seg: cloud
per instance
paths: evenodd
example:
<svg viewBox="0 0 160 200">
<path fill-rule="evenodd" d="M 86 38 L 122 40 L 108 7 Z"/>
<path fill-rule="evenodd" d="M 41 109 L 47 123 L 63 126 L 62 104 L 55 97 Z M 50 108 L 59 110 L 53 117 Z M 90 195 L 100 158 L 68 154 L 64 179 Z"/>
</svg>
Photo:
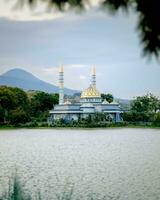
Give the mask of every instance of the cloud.
<svg viewBox="0 0 160 200">
<path fill-rule="evenodd" d="M 58 72 L 58 67 L 53 67 L 49 68 L 44 68 L 41 70 L 49 74 L 51 73 Z"/>
<path fill-rule="evenodd" d="M 144 63 L 142 59 L 139 56 L 139 44 L 133 28 L 134 26 L 134 17 L 131 16 L 125 17 L 120 14 L 113 18 L 103 15 L 99 12 L 88 12 L 83 15 L 73 15 L 73 13 L 59 19 L 53 20 L 43 21 L 41 17 L 41 10 L 34 15 L 41 18 L 40 22 L 31 21 L 24 23 L 17 21 L 8 20 L 4 19 L 0 19 L 0 45 L 0 74 L 14 67 L 19 67 L 29 71 L 41 79 L 54 84 L 58 85 L 58 67 L 60 60 L 64 65 L 64 73 L 65 87 L 73 88 L 79 90 L 86 88 L 90 83 L 90 73 L 92 64 L 96 64 L 97 78 L 97 88 L 101 91 L 113 93 L 116 97 L 127 98 L 143 94 L 146 91 L 150 91 L 155 94 L 159 94 L 160 89 L 159 78 L 160 69 L 158 63 Z M 3 2 L 8 0 L 0 0 L 0 16 L 9 16 L 12 20 L 14 17 L 6 7 L 1 6 Z M 20 15 L 20 20 L 25 18 L 25 20 L 34 19 L 22 12 Z M 121 27 L 121 31 L 119 33 L 119 27 Z M 5 2 L 4 6 L 9 5 Z"/>
<path fill-rule="evenodd" d="M 6 18 L 11 20 L 20 21 L 38 21 L 47 20 L 51 20 L 63 17 L 65 16 L 65 14 L 54 9 L 53 9 L 49 12 L 46 7 L 46 3 L 44 3 L 41 1 L 36 1 L 39 2 L 36 7 L 33 9 L 31 9 L 28 5 L 24 5 L 22 8 L 20 5 L 18 7 L 17 0 L 12 0 L 5 1 L 7 0 L 1 0 L 0 5 L 0 17 Z"/>
<path fill-rule="evenodd" d="M 68 12 L 67 11 L 65 12 L 60 12 L 56 7 L 48 8 L 48 5 L 46 1 L 39 1 L 41 0 L 36 1 L 36 6 L 32 8 L 26 2 L 24 5 L 20 5 L 22 4 L 20 0 L 0 0 L 0 17 L 1 17 L 16 21 L 36 21 L 51 20 L 59 18 L 63 18 L 64 20 L 68 19 L 67 20 L 69 19 L 64 16 L 66 16 Z M 102 0 L 87 0 L 86 3 L 85 8 L 86 6 L 86 10 L 92 10 L 99 8 L 99 5 Z M 78 18 L 74 16 L 75 17 L 70 18 L 70 20 L 74 20 Z M 74 9 L 71 13 L 70 11 L 69 13 L 75 14 L 75 13 Z"/>
<path fill-rule="evenodd" d="M 86 76 L 82 75 L 81 76 L 80 74 L 79 79 L 82 80 L 86 79 Z"/>
<path fill-rule="evenodd" d="M 85 68 L 89 66 L 90 65 L 84 64 L 72 64 L 70 65 L 65 65 L 67 68 L 72 69 L 76 69 Z"/>
</svg>

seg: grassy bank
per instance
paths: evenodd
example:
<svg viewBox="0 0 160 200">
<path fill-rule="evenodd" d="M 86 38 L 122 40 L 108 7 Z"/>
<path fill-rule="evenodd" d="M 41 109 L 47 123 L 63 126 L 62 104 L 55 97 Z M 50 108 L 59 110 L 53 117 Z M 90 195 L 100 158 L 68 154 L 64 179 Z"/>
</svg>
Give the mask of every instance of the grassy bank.
<svg viewBox="0 0 160 200">
<path fill-rule="evenodd" d="M 0 125 L 0 130 L 9 129 L 25 128 L 32 129 L 37 129 L 37 128 L 41 129 L 45 128 L 50 129 L 57 128 L 55 129 L 66 128 L 82 129 L 85 128 L 93 129 L 100 128 L 155 128 L 160 129 L 160 124 L 149 123 L 139 122 L 131 123 L 127 122 L 115 123 L 102 122 L 94 123 L 80 123 L 76 122 L 68 123 L 54 123 L 50 124 L 42 122 L 40 123 L 31 122 L 31 123 L 22 124 L 14 125 L 10 125 L 4 124 L 6 125 Z"/>
</svg>

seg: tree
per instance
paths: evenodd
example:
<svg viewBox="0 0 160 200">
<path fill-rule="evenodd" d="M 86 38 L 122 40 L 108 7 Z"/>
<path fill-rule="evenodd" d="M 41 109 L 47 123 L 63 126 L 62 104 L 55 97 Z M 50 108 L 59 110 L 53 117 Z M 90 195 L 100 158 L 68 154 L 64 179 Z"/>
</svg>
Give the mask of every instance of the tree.
<svg viewBox="0 0 160 200">
<path fill-rule="evenodd" d="M 160 111 L 156 113 L 154 119 L 154 124 L 159 125 L 160 125 Z"/>
<path fill-rule="evenodd" d="M 5 120 L 5 112 L 4 108 L 2 108 L 1 104 L 0 106 L 0 123 L 3 123 Z"/>
<path fill-rule="evenodd" d="M 109 103 L 113 102 L 114 98 L 113 95 L 108 93 L 109 94 L 101 94 L 102 99 L 107 101 Z"/>
<path fill-rule="evenodd" d="M 15 108 L 16 102 L 14 94 L 12 90 L 12 88 L 5 86 L 0 86 L 0 104 L 2 108 L 8 111 L 9 110 Z"/>
<path fill-rule="evenodd" d="M 93 114 L 93 118 L 92 116 L 93 120 L 94 123 L 98 122 L 107 121 L 107 117 L 108 117 L 105 113 L 99 112 L 95 112 L 97 113 Z"/>
<path fill-rule="evenodd" d="M 156 97 L 151 94 L 147 94 L 147 95 L 137 97 L 135 100 L 133 100 L 131 104 L 131 108 L 130 112 L 124 113 L 123 116 L 124 121 L 134 121 L 153 122 L 157 112 L 160 110 L 159 103 L 160 105 L 160 100 Z"/>
<path fill-rule="evenodd" d="M 47 114 L 49 110 L 53 108 L 54 105 L 58 103 L 59 95 L 57 94 L 50 94 L 43 92 L 38 92 L 34 94 L 30 101 L 31 113 L 32 116 L 37 117 L 43 118 L 47 117 Z"/>
<path fill-rule="evenodd" d="M 141 112 L 153 112 L 155 113 L 159 108 L 159 99 L 151 94 L 148 94 L 144 96 L 140 96 L 135 99 L 131 104 L 131 109 L 132 111 Z"/>
<path fill-rule="evenodd" d="M 112 101 L 113 103 L 113 99 L 114 99 L 112 94 L 107 94 L 106 97 L 107 102 L 111 103 Z"/>
<path fill-rule="evenodd" d="M 28 111 L 29 100 L 27 95 L 26 92 L 21 89 L 16 87 L 17 88 L 10 88 L 10 90 L 14 93 L 15 105 L 16 107 L 21 106 L 24 110 Z"/>
<path fill-rule="evenodd" d="M 22 89 L 18 88 L 9 87 L 5 86 L 0 86 L 0 101 L 1 113 L 4 115 L 0 119 L 2 123 L 8 121 L 8 116 L 10 111 L 13 110 L 18 109 L 16 108 L 21 107 L 22 110 L 24 110 L 24 112 L 28 112 L 29 108 L 29 102 L 28 98 L 26 94 Z"/>
<path fill-rule="evenodd" d="M 21 123 L 25 123 L 29 121 L 30 119 L 29 114 L 28 114 L 20 107 L 19 107 L 15 109 L 10 111 L 9 114 L 9 120 L 11 124 L 17 125 Z"/>
<path fill-rule="evenodd" d="M 0 86 L 0 104 L 4 109 L 9 110 L 15 108 L 20 105 L 24 108 L 27 108 L 28 102 L 29 102 L 28 99 L 27 95 L 22 89 L 18 88 L 4 86 Z"/>
<path fill-rule="evenodd" d="M 157 113 L 156 112 L 160 110 L 160 100 L 155 96 L 151 94 L 150 94 L 149 98 L 150 96 L 150 108 L 153 112 Z"/>
<path fill-rule="evenodd" d="M 31 118 L 31 117 L 35 118 L 40 121 L 46 121 L 47 117 L 48 117 L 49 111 L 53 106 L 54 105 L 58 103 L 59 95 L 57 94 L 50 94 L 43 92 L 35 92 L 29 99 L 26 92 L 19 88 L 16 88 L 4 86 L 0 86 L 0 123 L 8 123 L 12 124 L 17 125 L 21 123 L 25 123 L 32 119 Z"/>
<path fill-rule="evenodd" d="M 121 8 L 125 10 L 126 11 L 134 10 L 136 13 L 138 17 L 138 21 L 137 28 L 139 32 L 139 34 L 140 40 L 143 46 L 143 49 L 144 55 L 154 55 L 159 58 L 160 50 L 160 28 L 159 24 L 160 18 L 160 14 L 159 10 L 160 6 L 160 1 L 156 0 L 103 0 L 105 1 L 100 1 L 100 3 L 101 7 L 106 8 L 114 12 L 118 11 Z M 46 5 L 49 7 L 53 6 L 57 8 L 62 11 L 66 11 L 66 10 L 78 8 L 83 9 L 92 5 L 90 1 L 78 0 L 41 0 L 42 2 L 46 1 Z M 28 3 L 32 6 L 36 6 L 36 4 L 37 0 L 27 0 Z M 21 0 L 17 0 L 19 4 L 19 5 L 23 6 L 26 2 L 27 1 Z"/>
<path fill-rule="evenodd" d="M 34 105 L 36 110 L 45 111 L 50 109 L 53 108 L 53 105 L 58 103 L 58 94 L 50 94 L 43 92 L 39 92 L 35 94 L 31 100 L 32 105 Z"/>
</svg>

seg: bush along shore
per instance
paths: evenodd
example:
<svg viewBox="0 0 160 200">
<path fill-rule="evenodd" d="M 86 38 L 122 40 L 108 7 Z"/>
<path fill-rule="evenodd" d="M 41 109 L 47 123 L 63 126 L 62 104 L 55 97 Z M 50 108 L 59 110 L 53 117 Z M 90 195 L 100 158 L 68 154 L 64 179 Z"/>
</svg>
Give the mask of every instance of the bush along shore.
<svg viewBox="0 0 160 200">
<path fill-rule="evenodd" d="M 60 121 L 58 122 L 49 123 L 43 122 L 29 122 L 24 124 L 12 125 L 7 124 L 5 125 L 1 125 L 0 128 L 1 130 L 6 129 L 23 128 L 109 128 L 116 127 L 114 128 L 119 127 L 134 128 L 160 128 L 160 123 L 142 122 L 122 122 L 118 123 L 106 122 L 101 122 L 81 123 L 75 121 L 73 122 L 65 123 Z"/>
</svg>

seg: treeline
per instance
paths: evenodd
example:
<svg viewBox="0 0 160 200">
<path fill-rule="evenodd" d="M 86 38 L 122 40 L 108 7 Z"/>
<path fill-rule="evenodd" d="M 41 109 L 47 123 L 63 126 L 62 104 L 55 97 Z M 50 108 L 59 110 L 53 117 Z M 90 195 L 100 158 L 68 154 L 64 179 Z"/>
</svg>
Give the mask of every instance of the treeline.
<svg viewBox="0 0 160 200">
<path fill-rule="evenodd" d="M 123 121 L 120 123 L 115 123 L 110 120 L 109 116 L 103 113 L 95 113 L 91 118 L 90 114 L 86 119 L 81 119 L 77 121 L 66 122 L 62 120 L 56 121 L 52 123 L 48 124 L 47 120 L 49 116 L 49 110 L 53 108 L 54 105 L 58 103 L 59 95 L 57 94 L 49 94 L 44 92 L 36 91 L 32 91 L 26 92 L 19 88 L 10 87 L 4 86 L 0 86 L 0 125 L 7 126 L 35 127 L 39 126 L 43 126 L 45 127 L 49 126 L 54 127 L 103 127 L 118 126 L 139 125 L 160 126 L 160 99 L 152 94 L 148 94 L 143 96 L 140 96 L 136 98 L 131 102 L 130 109 L 122 113 L 122 117 Z M 103 95 L 102 99 L 106 99 L 109 103 L 113 101 L 113 96 L 109 94 L 109 95 L 105 96 Z"/>
<path fill-rule="evenodd" d="M 58 103 L 59 94 L 50 94 L 43 92 L 38 91 L 34 91 L 26 92 L 19 88 L 10 87 L 4 86 L 0 86 L 0 124 L 3 125 L 15 125 L 24 124 L 28 122 L 46 122 L 49 115 L 49 110 L 54 107 L 53 106 L 53 105 Z"/>
<path fill-rule="evenodd" d="M 134 123 L 139 123 L 137 122 L 145 123 L 151 123 L 155 125 L 160 125 L 160 99 L 157 97 L 151 94 L 146 94 L 148 95 L 140 96 L 139 96 L 131 102 L 130 109 L 129 111 L 123 113 L 122 118 L 123 116 L 123 121 Z"/>
</svg>

